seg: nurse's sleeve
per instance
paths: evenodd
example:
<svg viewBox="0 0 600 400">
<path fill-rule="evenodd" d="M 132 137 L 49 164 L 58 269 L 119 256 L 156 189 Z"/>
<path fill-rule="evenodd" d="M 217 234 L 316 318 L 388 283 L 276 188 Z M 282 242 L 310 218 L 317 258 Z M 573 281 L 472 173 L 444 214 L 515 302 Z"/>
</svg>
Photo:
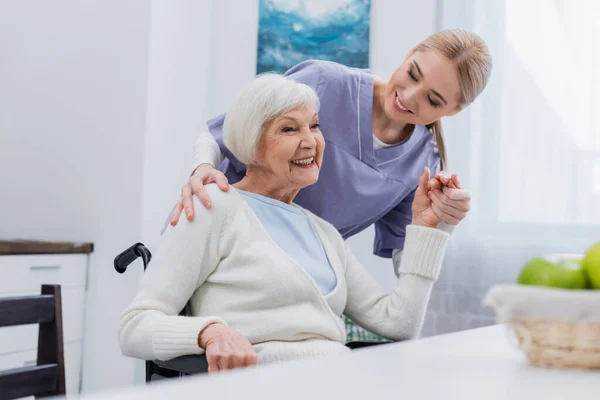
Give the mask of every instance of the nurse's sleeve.
<svg viewBox="0 0 600 400">
<path fill-rule="evenodd" d="M 379 220 L 375 222 L 375 230 L 374 253 L 375 255 L 386 258 L 392 258 L 392 254 L 394 250 L 402 250 L 404 247 L 406 232 L 406 227 L 412 222 L 412 204 L 414 197 L 415 191 L 412 191 L 397 205 Z"/>
<path fill-rule="evenodd" d="M 217 116 L 207 122 L 208 131 L 212 136 L 216 142 L 220 150 L 222 156 L 219 161 L 222 161 L 223 157 L 227 158 L 230 162 L 235 168 L 237 172 L 245 170 L 245 165 L 238 160 L 231 152 L 224 143 L 223 136 L 223 126 L 226 114 L 224 113 Z M 215 165 L 215 169 L 219 167 L 219 165 Z"/>
<path fill-rule="evenodd" d="M 209 130 L 206 130 L 201 133 L 196 142 L 194 147 L 193 158 L 194 163 L 192 171 L 195 171 L 197 167 L 203 164 L 209 164 L 216 168 L 218 168 L 224 157 L 219 145 L 215 138 L 211 134 Z"/>
</svg>

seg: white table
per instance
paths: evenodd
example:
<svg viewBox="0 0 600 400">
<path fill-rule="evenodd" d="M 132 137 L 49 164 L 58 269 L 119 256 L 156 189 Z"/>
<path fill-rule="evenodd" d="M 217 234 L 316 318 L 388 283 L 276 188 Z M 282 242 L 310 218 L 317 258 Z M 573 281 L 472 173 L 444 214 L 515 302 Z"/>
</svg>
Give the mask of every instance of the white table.
<svg viewBox="0 0 600 400">
<path fill-rule="evenodd" d="M 203 375 L 117 391 L 96 394 L 85 398 L 114 400 L 193 399 L 211 400 L 234 399 L 248 400 L 253 399 L 277 400 L 350 399 L 376 400 L 381 399 L 509 399 L 513 400 L 586 399 L 600 399 L 600 372 L 569 370 L 543 369 L 530 366 L 507 326 L 499 325 L 489 327 L 360 350 L 346 356 L 274 365 L 213 375 Z"/>
</svg>

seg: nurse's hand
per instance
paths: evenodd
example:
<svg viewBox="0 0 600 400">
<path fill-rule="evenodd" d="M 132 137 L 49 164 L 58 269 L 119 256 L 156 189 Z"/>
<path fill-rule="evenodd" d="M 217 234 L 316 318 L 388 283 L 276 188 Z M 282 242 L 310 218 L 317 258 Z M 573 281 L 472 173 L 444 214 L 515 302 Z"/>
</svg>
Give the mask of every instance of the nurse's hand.
<svg viewBox="0 0 600 400">
<path fill-rule="evenodd" d="M 194 217 L 193 195 L 196 195 L 207 209 L 210 209 L 212 205 L 211 200 L 204 186 L 211 183 L 217 183 L 220 189 L 225 192 L 229 190 L 228 178 L 220 171 L 216 169 L 210 164 L 200 164 L 196 169 L 186 184 L 182 188 L 180 200 L 176 203 L 170 223 L 171 226 L 175 226 L 179 220 L 182 210 L 185 210 L 187 220 L 191 221 Z"/>
<path fill-rule="evenodd" d="M 229 326 L 220 323 L 216 323 L 208 326 L 200 332 L 198 339 L 198 345 L 204 349 L 207 357 L 209 373 L 256 365 L 258 360 L 257 355 L 253 347 L 247 339 L 241 334 Z"/>
<path fill-rule="evenodd" d="M 469 192 L 461 187 L 458 179 L 455 174 L 449 175 L 443 172 L 436 175 L 429 183 L 430 190 L 427 196 L 431 199 L 433 209 L 440 220 L 450 225 L 456 225 L 465 218 L 470 208 L 470 196 Z"/>
<path fill-rule="evenodd" d="M 430 191 L 429 185 L 430 171 L 426 166 L 421 177 L 416 191 L 414 197 L 412 205 L 412 224 L 426 227 L 437 228 L 441 220 L 437 213 L 434 211 L 433 202 L 429 195 Z"/>
</svg>

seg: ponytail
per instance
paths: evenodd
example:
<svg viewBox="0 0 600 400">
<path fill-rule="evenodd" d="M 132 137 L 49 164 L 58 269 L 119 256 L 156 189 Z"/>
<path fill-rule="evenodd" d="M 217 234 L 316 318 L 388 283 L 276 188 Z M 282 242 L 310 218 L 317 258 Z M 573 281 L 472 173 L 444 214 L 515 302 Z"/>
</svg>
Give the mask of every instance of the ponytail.
<svg viewBox="0 0 600 400">
<path fill-rule="evenodd" d="M 481 37 L 472 32 L 460 29 L 451 29 L 438 32 L 428 37 L 414 48 L 413 52 L 435 51 L 454 64 L 460 88 L 460 95 L 458 99 L 458 107 L 464 108 L 471 104 L 484 89 L 489 79 L 492 68 L 492 57 L 488 47 Z M 447 167 L 446 150 L 441 122 L 438 120 L 426 126 L 434 137 L 440 157 L 440 170 L 445 170 Z"/>
<path fill-rule="evenodd" d="M 445 171 L 447 164 L 446 150 L 444 137 L 442 125 L 440 120 L 436 120 L 436 121 L 426 126 L 434 136 L 435 141 L 437 146 L 440 157 L 440 171 Z"/>
</svg>

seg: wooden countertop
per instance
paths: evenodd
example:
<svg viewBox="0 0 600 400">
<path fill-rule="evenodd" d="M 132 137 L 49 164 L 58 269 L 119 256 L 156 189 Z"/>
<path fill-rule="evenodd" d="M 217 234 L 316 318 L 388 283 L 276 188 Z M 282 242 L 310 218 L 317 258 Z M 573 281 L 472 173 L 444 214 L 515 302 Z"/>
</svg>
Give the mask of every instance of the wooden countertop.
<svg viewBox="0 0 600 400">
<path fill-rule="evenodd" d="M 0 240 L 0 255 L 14 255 L 37 254 L 81 254 L 92 253 L 94 249 L 93 243 L 77 242 L 56 242 L 27 240 Z"/>
</svg>

